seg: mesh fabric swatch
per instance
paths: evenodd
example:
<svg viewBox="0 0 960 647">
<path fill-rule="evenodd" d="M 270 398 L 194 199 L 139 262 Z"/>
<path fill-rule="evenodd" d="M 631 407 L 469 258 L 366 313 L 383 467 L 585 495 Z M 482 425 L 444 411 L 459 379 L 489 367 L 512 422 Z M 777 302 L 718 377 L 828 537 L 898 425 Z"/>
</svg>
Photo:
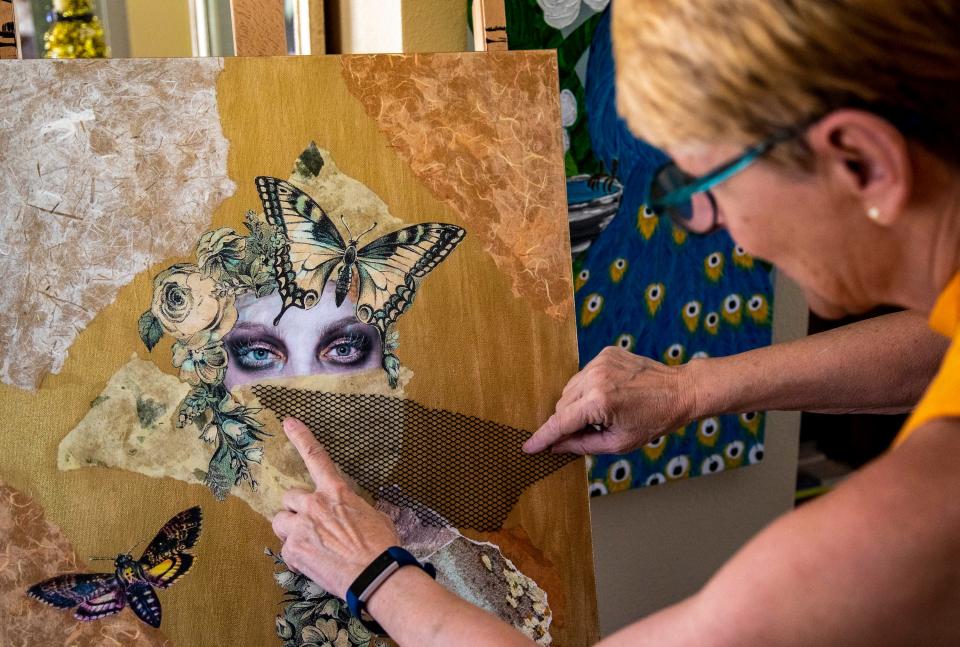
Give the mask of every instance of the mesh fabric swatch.
<svg viewBox="0 0 960 647">
<path fill-rule="evenodd" d="M 524 490 L 532 484 L 577 458 L 573 455 L 542 454 L 531 456 L 523 453 L 520 447 L 529 434 L 522 430 L 489 421 L 444 410 L 430 409 L 410 400 L 378 395 L 329 393 L 266 385 L 256 385 L 251 388 L 262 405 L 272 411 L 279 421 L 292 415 L 307 425 L 341 469 L 363 488 L 395 505 L 439 513 L 457 527 L 484 531 L 499 529 Z"/>
</svg>

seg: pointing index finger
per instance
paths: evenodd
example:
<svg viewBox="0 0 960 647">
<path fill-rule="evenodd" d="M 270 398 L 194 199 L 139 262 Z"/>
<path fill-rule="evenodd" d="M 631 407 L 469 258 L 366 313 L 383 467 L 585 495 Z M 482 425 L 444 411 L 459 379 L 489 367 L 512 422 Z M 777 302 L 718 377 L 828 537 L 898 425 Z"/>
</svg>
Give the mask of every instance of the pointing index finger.
<svg viewBox="0 0 960 647">
<path fill-rule="evenodd" d="M 308 428 L 301 422 L 294 418 L 286 418 L 283 423 L 283 427 L 287 435 L 300 454 L 317 490 L 327 490 L 342 479 L 336 466 Z"/>
<path fill-rule="evenodd" d="M 581 399 L 567 405 L 559 404 L 555 413 L 523 444 L 523 451 L 527 453 L 538 453 L 548 448 L 562 439 L 583 429 L 590 423 L 588 405 L 585 400 Z"/>
</svg>

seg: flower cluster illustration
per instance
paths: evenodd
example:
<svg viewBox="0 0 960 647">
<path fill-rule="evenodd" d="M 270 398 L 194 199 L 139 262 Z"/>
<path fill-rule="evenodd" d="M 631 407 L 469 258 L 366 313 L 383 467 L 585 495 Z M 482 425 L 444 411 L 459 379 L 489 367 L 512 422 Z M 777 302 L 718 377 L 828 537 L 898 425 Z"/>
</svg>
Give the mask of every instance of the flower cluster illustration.
<svg viewBox="0 0 960 647">
<path fill-rule="evenodd" d="M 138 319 L 139 336 L 150 351 L 165 334 L 173 337 L 172 362 L 191 389 L 178 408 L 176 425 L 180 428 L 195 424 L 201 440 L 215 446 L 204 481 L 218 499 L 224 499 L 233 487 L 245 481 L 255 490 L 257 483 L 251 474 L 250 463 L 260 463 L 263 456 L 262 440 L 266 434 L 255 416 L 259 409 L 246 407 L 234 400 L 223 383 L 228 363 L 223 336 L 232 329 L 238 318 L 236 302 L 241 295 L 249 294 L 259 297 L 271 294 L 277 287 L 271 264 L 277 250 L 283 243 L 282 234 L 251 211 L 246 214 L 245 226 L 249 232 L 245 237 L 227 227 L 206 232 L 199 240 L 195 251 L 196 263 L 177 263 L 156 275 L 151 307 Z"/>
</svg>

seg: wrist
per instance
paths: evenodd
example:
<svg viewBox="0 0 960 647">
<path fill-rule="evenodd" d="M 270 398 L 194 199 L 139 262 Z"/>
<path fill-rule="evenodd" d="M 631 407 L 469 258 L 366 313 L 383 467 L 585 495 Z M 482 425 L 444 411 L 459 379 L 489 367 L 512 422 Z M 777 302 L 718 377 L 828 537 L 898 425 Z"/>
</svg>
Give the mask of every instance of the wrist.
<svg viewBox="0 0 960 647">
<path fill-rule="evenodd" d="M 417 597 L 416 591 L 424 586 L 431 586 L 436 584 L 435 580 L 422 570 L 414 567 L 405 567 L 398 570 L 377 589 L 368 599 L 366 607 L 371 616 L 379 620 L 384 620 L 397 597 Z"/>
<path fill-rule="evenodd" d="M 682 424 L 686 425 L 695 420 L 713 415 L 721 410 L 718 405 L 721 395 L 713 384 L 715 360 L 708 358 L 696 358 L 678 367 L 679 371 L 680 391 L 683 395 L 681 399 Z"/>
<path fill-rule="evenodd" d="M 383 587 L 400 580 L 395 579 L 405 570 L 417 570 L 431 579 L 436 578 L 436 570 L 433 565 L 427 562 L 422 563 L 410 552 L 399 546 L 391 546 L 371 562 L 347 589 L 346 601 L 352 614 L 373 633 L 384 633 L 383 628 L 370 616 L 365 617 L 364 612 L 370 613 L 368 604 L 379 591 Z"/>
</svg>

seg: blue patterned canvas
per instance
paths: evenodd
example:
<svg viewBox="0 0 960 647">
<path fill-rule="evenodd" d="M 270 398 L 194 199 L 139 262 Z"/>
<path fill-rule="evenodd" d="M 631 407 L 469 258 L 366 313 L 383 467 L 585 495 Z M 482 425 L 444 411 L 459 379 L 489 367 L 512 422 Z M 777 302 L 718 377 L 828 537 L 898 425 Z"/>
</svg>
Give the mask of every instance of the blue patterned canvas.
<svg viewBox="0 0 960 647">
<path fill-rule="evenodd" d="M 696 357 L 728 355 L 771 343 L 772 284 L 770 267 L 739 250 L 725 231 L 705 236 L 690 235 L 650 212 L 644 203 L 651 174 L 668 158 L 660 151 L 633 136 L 616 112 L 614 70 L 610 36 L 610 8 L 607 0 L 542 3 L 535 0 L 506 0 L 507 28 L 510 49 L 556 48 L 558 55 L 572 245 L 581 366 L 585 365 L 606 346 L 615 345 L 674 366 Z M 590 494 L 598 495 L 731 469 L 763 459 L 764 417 L 760 411 L 698 420 L 630 454 L 594 456 L 590 461 Z"/>
</svg>

